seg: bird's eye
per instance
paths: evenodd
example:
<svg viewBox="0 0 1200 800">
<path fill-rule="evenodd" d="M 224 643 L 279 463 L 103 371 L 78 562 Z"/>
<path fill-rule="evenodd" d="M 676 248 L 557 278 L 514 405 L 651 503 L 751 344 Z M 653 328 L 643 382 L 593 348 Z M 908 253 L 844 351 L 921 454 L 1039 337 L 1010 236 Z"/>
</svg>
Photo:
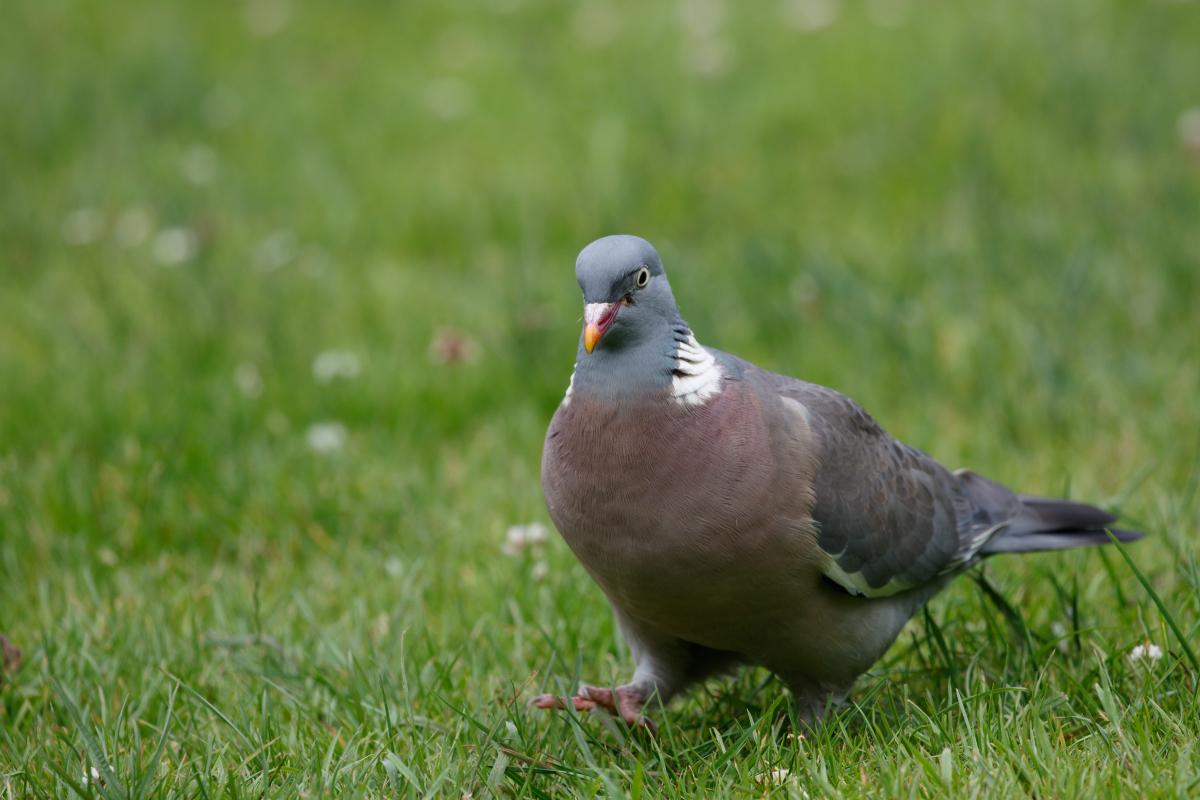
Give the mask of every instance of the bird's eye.
<svg viewBox="0 0 1200 800">
<path fill-rule="evenodd" d="M 646 267 L 642 267 L 638 272 L 635 278 L 635 285 L 639 288 L 643 288 L 648 284 L 650 277 L 650 270 Z"/>
</svg>

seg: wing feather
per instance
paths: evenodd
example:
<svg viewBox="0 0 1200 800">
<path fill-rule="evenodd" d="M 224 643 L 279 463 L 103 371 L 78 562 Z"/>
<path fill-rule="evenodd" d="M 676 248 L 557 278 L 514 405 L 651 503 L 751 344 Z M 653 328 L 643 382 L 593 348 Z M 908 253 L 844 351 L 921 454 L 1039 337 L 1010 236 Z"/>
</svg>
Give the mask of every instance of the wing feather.
<svg viewBox="0 0 1200 800">
<path fill-rule="evenodd" d="M 959 485 L 958 478 L 926 454 L 891 438 L 859 405 L 833 390 L 776 375 L 776 391 L 805 405 L 810 425 L 821 441 L 821 461 L 816 480 L 813 516 L 818 526 L 818 545 L 827 558 L 826 576 L 853 594 L 871 597 L 888 596 L 930 582 L 969 563 L 981 545 L 971 503 Z"/>
</svg>

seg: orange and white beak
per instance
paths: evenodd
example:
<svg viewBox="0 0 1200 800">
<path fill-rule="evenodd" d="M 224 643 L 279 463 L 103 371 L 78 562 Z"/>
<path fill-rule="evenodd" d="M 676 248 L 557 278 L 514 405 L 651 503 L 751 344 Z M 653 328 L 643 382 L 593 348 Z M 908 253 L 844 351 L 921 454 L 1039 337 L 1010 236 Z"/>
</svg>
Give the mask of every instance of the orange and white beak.
<svg viewBox="0 0 1200 800">
<path fill-rule="evenodd" d="M 597 344 L 614 322 L 622 305 L 619 301 L 611 303 L 587 303 L 584 312 L 584 321 L 585 325 L 583 338 L 584 348 L 588 354 L 592 353 Z"/>
</svg>

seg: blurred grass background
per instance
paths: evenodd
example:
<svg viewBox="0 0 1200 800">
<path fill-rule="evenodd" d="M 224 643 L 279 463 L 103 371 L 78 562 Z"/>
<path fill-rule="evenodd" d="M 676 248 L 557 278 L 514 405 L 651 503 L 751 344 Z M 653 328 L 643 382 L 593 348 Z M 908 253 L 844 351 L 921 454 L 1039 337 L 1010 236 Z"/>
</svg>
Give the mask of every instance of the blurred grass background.
<svg viewBox="0 0 1200 800">
<path fill-rule="evenodd" d="M 607 232 L 639 233 L 659 245 L 685 315 L 704 343 L 850 394 L 908 443 L 1033 493 L 1066 493 L 1115 507 L 1151 536 L 1130 550 L 1195 648 L 1200 621 L 1195 537 L 1200 515 L 1200 110 L 1200 7 L 1194 3 L 799 0 L 750 6 L 700 0 L 649 6 L 628 2 L 108 2 L 17 0 L 0 29 L 0 630 L 24 651 L 22 667 L 0 680 L 0 797 L 68 796 L 70 785 L 115 796 L 518 795 L 742 796 L 767 792 L 776 768 L 780 791 L 854 795 L 1185 796 L 1200 789 L 1195 668 L 1116 553 L 1077 553 L 989 562 L 988 576 L 1023 615 L 1033 642 L 1025 648 L 967 580 L 946 593 L 824 732 L 798 741 L 780 717 L 787 694 L 757 674 L 714 684 L 668 713 L 661 743 L 635 741 L 596 720 L 544 719 L 522 707 L 534 689 L 619 678 L 627 667 L 602 598 L 557 538 L 513 559 L 501 551 L 508 526 L 546 520 L 537 477 L 542 432 L 567 383 L 582 314 L 571 266 L 580 247 Z M 1126 655 L 1147 639 L 1167 653 L 1149 672 Z"/>
</svg>

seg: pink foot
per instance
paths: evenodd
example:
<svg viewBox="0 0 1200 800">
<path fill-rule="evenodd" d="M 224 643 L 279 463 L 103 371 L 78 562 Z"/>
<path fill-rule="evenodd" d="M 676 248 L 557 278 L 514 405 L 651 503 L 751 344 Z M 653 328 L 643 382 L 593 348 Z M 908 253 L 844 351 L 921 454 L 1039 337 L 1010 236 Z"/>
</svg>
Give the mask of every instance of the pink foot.
<svg viewBox="0 0 1200 800">
<path fill-rule="evenodd" d="M 583 685 L 572 698 L 564 698 L 548 694 L 539 695 L 531 700 L 531 706 L 549 710 L 566 708 L 568 702 L 578 711 L 582 711 L 600 708 L 612 715 L 619 717 L 631 726 L 643 729 L 652 734 L 657 733 L 657 726 L 650 718 L 641 712 L 646 702 L 643 692 L 630 686 L 618 687 L 615 691 L 610 689 Z"/>
</svg>

